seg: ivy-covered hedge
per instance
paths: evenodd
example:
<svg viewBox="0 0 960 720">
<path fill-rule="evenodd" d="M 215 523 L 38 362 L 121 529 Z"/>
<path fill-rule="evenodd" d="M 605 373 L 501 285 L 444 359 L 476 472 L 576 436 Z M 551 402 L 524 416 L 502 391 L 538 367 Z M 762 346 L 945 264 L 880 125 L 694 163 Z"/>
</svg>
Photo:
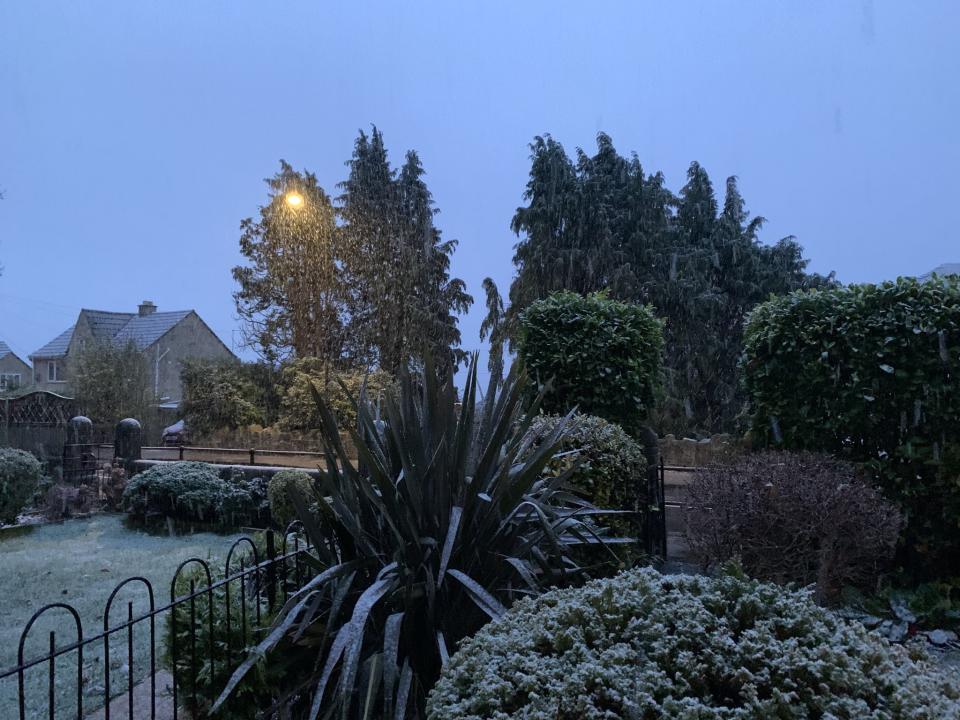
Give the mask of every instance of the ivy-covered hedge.
<svg viewBox="0 0 960 720">
<path fill-rule="evenodd" d="M 648 306 L 615 301 L 600 293 L 583 296 L 570 292 L 558 292 L 532 304 L 521 314 L 519 353 L 531 376 L 541 385 L 552 380 L 552 388 L 545 398 L 543 408 L 549 412 L 564 413 L 575 406 L 585 413 L 602 417 L 621 426 L 633 435 L 653 407 L 662 377 L 663 325 Z"/>
<path fill-rule="evenodd" d="M 42 465 L 30 452 L 12 448 L 0 448 L 0 523 L 14 523 L 21 512 L 37 491 L 42 477 Z"/>
<path fill-rule="evenodd" d="M 744 380 L 750 403 L 751 435 L 757 444 L 830 452 L 846 459 L 868 464 L 889 497 L 899 503 L 907 518 L 903 564 L 919 574 L 937 574 L 950 567 L 960 567 L 960 463 L 943 462 L 957 455 L 960 444 L 960 278 L 937 278 L 924 282 L 902 277 L 895 282 L 793 293 L 761 304 L 752 312 L 745 331 Z"/>
<path fill-rule="evenodd" d="M 547 465 L 546 472 L 556 477 L 577 462 L 577 467 L 570 479 L 583 496 L 598 508 L 637 512 L 642 511 L 646 496 L 646 460 L 641 446 L 620 427 L 599 417 L 576 413 L 566 424 L 567 429 L 560 454 Z M 627 536 L 642 537 L 642 522 L 640 517 L 615 516 L 603 519 L 603 524 Z M 531 425 L 531 431 L 538 442 L 548 437 L 562 420 L 557 414 L 537 417 Z"/>
<path fill-rule="evenodd" d="M 960 717 L 960 680 L 955 670 L 940 669 L 921 655 L 891 643 L 818 607 L 808 594 L 736 577 L 669 576 L 641 568 L 574 589 L 553 590 L 535 599 L 524 599 L 461 645 L 428 698 L 429 720 L 574 720 L 608 718 L 663 718 L 667 720 L 752 720 L 756 718 L 850 718 L 878 720 L 906 720 Z"/>
<path fill-rule="evenodd" d="M 186 461 L 158 464 L 132 478 L 123 492 L 123 505 L 125 510 L 137 516 L 145 517 L 152 514 L 181 519 L 228 525 L 236 525 L 256 519 L 260 511 L 260 490 L 255 483 L 240 479 L 228 481 L 222 479 L 214 466 L 201 462 Z"/>
</svg>

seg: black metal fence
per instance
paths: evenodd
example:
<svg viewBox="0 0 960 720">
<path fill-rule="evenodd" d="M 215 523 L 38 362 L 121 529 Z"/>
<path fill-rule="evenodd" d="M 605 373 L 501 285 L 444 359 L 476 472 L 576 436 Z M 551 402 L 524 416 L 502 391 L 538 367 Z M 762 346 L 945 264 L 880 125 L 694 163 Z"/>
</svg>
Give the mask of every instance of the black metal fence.
<svg viewBox="0 0 960 720">
<path fill-rule="evenodd" d="M 228 550 L 222 576 L 219 580 L 207 560 L 196 558 L 185 560 L 176 570 L 169 586 L 169 602 L 161 602 L 152 584 L 143 576 L 132 576 L 117 585 L 107 599 L 102 618 L 102 631 L 85 635 L 80 613 L 68 603 L 54 601 L 36 610 L 20 635 L 16 666 L 0 671 L 0 697 L 16 697 L 16 708 L 0 707 L 0 717 L 25 719 L 32 718 L 87 718 L 93 709 L 105 720 L 177 720 L 182 717 L 202 717 L 220 689 L 214 682 L 201 683 L 199 679 L 227 676 L 243 662 L 263 620 L 313 576 L 306 556 L 312 554 L 310 543 L 302 539 L 298 522 L 293 524 L 279 537 L 268 529 L 257 541 L 251 536 L 240 537 Z M 26 644 L 39 620 L 55 613 L 65 613 L 73 631 L 66 641 L 49 629 L 45 651 L 28 657 Z M 115 622 L 110 619 L 114 603 L 130 588 L 138 588 L 142 594 L 139 604 L 146 608 L 135 613 L 133 599 L 127 600 L 124 620 Z M 67 685 L 77 684 L 66 703 L 61 680 L 67 666 Z M 27 684 L 27 675 L 46 671 L 42 682 Z M 3 692 L 4 685 L 15 684 L 15 692 Z M 126 668 L 118 682 L 116 667 Z"/>
</svg>

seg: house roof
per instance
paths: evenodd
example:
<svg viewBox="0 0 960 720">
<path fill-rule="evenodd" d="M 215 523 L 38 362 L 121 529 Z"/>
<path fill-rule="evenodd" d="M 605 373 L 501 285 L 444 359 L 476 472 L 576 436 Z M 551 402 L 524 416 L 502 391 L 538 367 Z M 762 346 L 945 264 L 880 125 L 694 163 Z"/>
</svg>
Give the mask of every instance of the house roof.
<svg viewBox="0 0 960 720">
<path fill-rule="evenodd" d="M 6 342 L 0 340 L 0 360 L 10 355 L 11 355 L 22 363 L 24 361 L 16 355 Z"/>
<path fill-rule="evenodd" d="M 29 356 L 31 358 L 59 358 L 65 356 L 74 331 L 75 326 L 72 326 Z"/>
<path fill-rule="evenodd" d="M 189 315 L 193 311 L 176 311 L 172 312 L 156 312 L 145 316 L 133 315 L 112 338 L 118 344 L 125 344 L 132 341 L 138 349 L 143 350 L 151 345 Z"/>
<path fill-rule="evenodd" d="M 163 336 L 195 311 L 189 310 L 162 312 L 154 311 L 147 314 L 114 312 L 86 309 L 82 309 L 78 323 L 85 319 L 95 339 L 122 345 L 132 342 L 138 350 L 145 350 L 155 343 Z M 31 358 L 60 358 L 66 356 L 76 325 L 75 325 L 30 355 Z M 152 307 L 152 303 L 147 303 L 146 307 Z"/>
<path fill-rule="evenodd" d="M 960 263 L 944 263 L 931 271 L 919 277 L 920 280 L 925 280 L 930 278 L 934 273 L 941 277 L 948 275 L 960 275 Z"/>
<path fill-rule="evenodd" d="M 86 317 L 93 336 L 98 340 L 108 340 L 114 338 L 136 314 L 83 309 L 81 313 Z"/>
</svg>

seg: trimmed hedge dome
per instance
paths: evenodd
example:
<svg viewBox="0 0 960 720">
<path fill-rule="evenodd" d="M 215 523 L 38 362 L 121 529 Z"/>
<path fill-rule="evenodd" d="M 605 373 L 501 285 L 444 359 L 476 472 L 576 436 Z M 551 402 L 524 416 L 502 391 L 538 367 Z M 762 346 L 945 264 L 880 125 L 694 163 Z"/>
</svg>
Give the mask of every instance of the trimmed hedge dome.
<svg viewBox="0 0 960 720">
<path fill-rule="evenodd" d="M 433 720 L 562 720 L 683 718 L 693 720 L 783 718 L 841 718 L 882 720 L 960 718 L 960 672 L 940 669 L 923 659 L 819 608 L 806 592 L 786 591 L 774 585 L 730 577 L 665 576 L 646 568 L 589 583 L 582 588 L 550 591 L 539 598 L 522 600 L 500 620 L 491 623 L 460 647 L 430 695 L 427 716 Z"/>
</svg>

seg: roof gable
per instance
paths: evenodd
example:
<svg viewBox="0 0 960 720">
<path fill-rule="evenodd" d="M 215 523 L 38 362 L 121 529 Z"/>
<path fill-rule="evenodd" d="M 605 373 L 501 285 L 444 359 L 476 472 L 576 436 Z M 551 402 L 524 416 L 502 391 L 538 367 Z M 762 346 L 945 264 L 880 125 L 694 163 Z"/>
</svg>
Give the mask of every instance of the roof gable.
<svg viewBox="0 0 960 720">
<path fill-rule="evenodd" d="M 83 309 L 80 314 L 87 322 L 93 336 L 96 340 L 109 340 L 115 337 L 130 320 L 136 316 L 132 313 L 125 313 Z"/>
<path fill-rule="evenodd" d="M 189 315 L 193 311 L 177 311 L 173 312 L 155 312 L 145 316 L 135 315 L 114 335 L 113 339 L 115 343 L 124 345 L 132 341 L 138 349 L 143 350 L 149 347 Z"/>
<path fill-rule="evenodd" d="M 72 326 L 48 343 L 30 355 L 30 358 L 38 357 L 39 358 L 59 358 L 65 356 L 74 332 L 75 326 Z"/>
</svg>

